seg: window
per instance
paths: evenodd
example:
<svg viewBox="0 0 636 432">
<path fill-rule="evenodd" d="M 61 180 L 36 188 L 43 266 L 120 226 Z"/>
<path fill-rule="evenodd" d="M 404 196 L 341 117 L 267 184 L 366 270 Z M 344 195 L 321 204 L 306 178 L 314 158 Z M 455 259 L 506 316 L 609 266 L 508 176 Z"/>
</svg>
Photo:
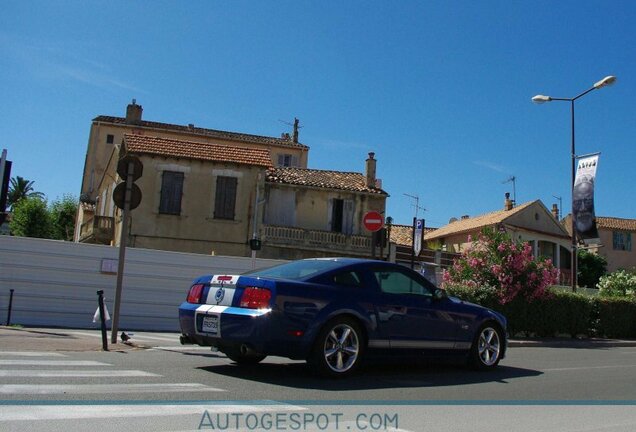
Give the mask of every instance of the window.
<svg viewBox="0 0 636 432">
<path fill-rule="evenodd" d="M 337 274 L 333 276 L 333 282 L 337 285 L 349 286 L 356 287 L 361 287 L 361 282 L 359 276 L 354 272 L 349 271 L 347 272 L 342 272 Z"/>
<path fill-rule="evenodd" d="M 163 214 L 180 215 L 181 211 L 181 205 L 183 186 L 184 172 L 164 171 L 162 175 L 162 181 L 160 201 L 159 213 Z"/>
<path fill-rule="evenodd" d="M 110 134 L 107 134 L 106 139 L 106 143 L 109 144 L 113 144 L 114 142 L 114 135 Z"/>
<path fill-rule="evenodd" d="M 353 219 L 355 207 L 353 200 L 334 199 L 330 200 L 331 212 L 331 231 L 351 235 L 353 232 Z"/>
<path fill-rule="evenodd" d="M 401 272 L 392 270 L 381 271 L 375 271 L 374 274 L 382 292 L 394 294 L 415 294 L 428 296 L 432 295 L 431 291 L 423 284 Z"/>
<path fill-rule="evenodd" d="M 237 178 L 231 177 L 220 176 L 217 177 L 215 198 L 214 217 L 216 219 L 220 219 L 235 220 L 235 210 L 237 187 Z"/>
<path fill-rule="evenodd" d="M 298 157 L 294 155 L 288 154 L 278 154 L 278 164 L 276 165 L 283 167 L 297 167 L 299 166 L 298 161 Z"/>
<path fill-rule="evenodd" d="M 627 232 L 613 231 L 613 249 L 616 250 L 627 251 L 631 251 L 631 232 Z"/>
</svg>

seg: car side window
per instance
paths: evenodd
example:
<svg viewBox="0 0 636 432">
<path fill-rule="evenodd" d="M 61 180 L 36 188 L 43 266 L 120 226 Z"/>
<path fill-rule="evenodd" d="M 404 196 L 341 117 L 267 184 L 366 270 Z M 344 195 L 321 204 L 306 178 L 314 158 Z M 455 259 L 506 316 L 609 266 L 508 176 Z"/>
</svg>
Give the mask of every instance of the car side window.
<svg viewBox="0 0 636 432">
<path fill-rule="evenodd" d="M 375 277 L 382 292 L 394 294 L 413 294 L 427 296 L 432 296 L 431 291 L 425 286 L 418 281 L 401 272 L 393 270 L 379 270 L 374 272 Z"/>
<path fill-rule="evenodd" d="M 334 284 L 338 285 L 358 287 L 362 286 L 360 278 L 356 273 L 351 271 L 344 272 L 338 273 L 333 276 L 333 280 Z"/>
</svg>

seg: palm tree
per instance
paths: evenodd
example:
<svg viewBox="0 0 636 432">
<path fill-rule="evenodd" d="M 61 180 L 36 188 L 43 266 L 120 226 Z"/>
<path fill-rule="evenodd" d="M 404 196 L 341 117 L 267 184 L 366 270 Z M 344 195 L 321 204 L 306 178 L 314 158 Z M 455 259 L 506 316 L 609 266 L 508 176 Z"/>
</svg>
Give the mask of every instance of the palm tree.
<svg viewBox="0 0 636 432">
<path fill-rule="evenodd" d="M 24 198 L 36 197 L 37 198 L 44 198 L 44 194 L 41 192 L 34 191 L 33 185 L 35 181 L 29 181 L 19 176 L 11 178 L 9 191 L 8 194 L 7 204 L 11 207 L 20 200 Z"/>
</svg>

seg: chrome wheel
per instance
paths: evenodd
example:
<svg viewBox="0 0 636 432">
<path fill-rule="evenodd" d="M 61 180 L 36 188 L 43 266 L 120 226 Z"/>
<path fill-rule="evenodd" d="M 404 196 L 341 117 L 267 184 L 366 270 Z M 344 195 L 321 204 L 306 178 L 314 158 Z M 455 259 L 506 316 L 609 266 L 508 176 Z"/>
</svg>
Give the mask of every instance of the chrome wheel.
<svg viewBox="0 0 636 432">
<path fill-rule="evenodd" d="M 486 327 L 481 332 L 478 341 L 478 354 L 480 362 L 485 366 L 489 367 L 494 365 L 498 362 L 500 355 L 500 337 L 498 331 L 491 327 Z"/>
<path fill-rule="evenodd" d="M 359 338 L 355 329 L 348 324 L 342 323 L 334 326 L 328 334 L 325 340 L 323 352 L 325 362 L 332 371 L 338 373 L 344 373 L 351 369 L 356 363 L 359 357 L 360 349 Z"/>
</svg>

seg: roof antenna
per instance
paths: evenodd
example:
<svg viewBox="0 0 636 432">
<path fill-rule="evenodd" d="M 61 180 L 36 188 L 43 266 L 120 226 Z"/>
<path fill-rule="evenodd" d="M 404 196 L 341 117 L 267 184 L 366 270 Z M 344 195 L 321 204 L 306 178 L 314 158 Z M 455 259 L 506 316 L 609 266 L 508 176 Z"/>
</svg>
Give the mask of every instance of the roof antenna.
<svg viewBox="0 0 636 432">
<path fill-rule="evenodd" d="M 279 122 L 286 124 L 293 127 L 293 141 L 294 143 L 298 143 L 298 141 L 299 129 L 303 127 L 299 125 L 299 119 L 295 117 L 293 123 L 292 123 L 285 121 L 279 119 Z"/>
<path fill-rule="evenodd" d="M 410 204 L 415 208 L 415 218 L 417 219 L 418 214 L 418 210 L 426 211 L 428 210 L 420 206 L 419 205 L 419 196 L 415 195 L 412 195 L 404 193 L 403 195 L 404 195 L 414 200 L 414 203 Z"/>
</svg>

